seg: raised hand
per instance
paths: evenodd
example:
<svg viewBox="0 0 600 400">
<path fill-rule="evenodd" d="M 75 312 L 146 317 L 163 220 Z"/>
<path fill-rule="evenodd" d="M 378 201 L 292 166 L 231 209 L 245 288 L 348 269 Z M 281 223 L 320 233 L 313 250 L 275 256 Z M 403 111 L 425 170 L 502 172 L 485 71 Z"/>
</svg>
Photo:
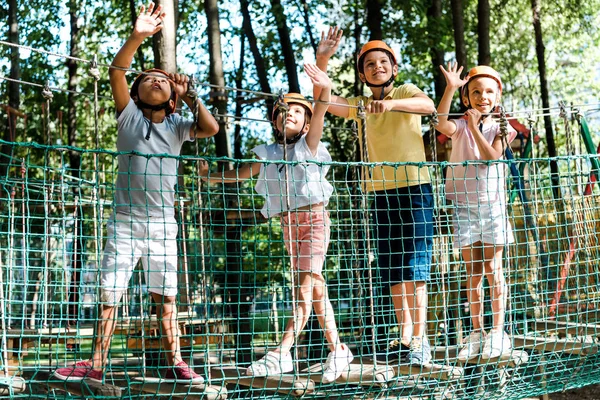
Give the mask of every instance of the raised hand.
<svg viewBox="0 0 600 400">
<path fill-rule="evenodd" d="M 316 53 L 316 58 L 322 58 L 329 59 L 337 50 L 339 46 L 341 39 L 343 35 L 343 31 L 337 27 L 330 27 L 326 36 L 325 32 L 321 32 L 321 39 L 318 45 Z"/>
<path fill-rule="evenodd" d="M 178 96 L 182 97 L 187 94 L 189 78 L 187 75 L 174 73 L 169 73 L 169 80 L 171 84 L 173 89 Z"/>
<path fill-rule="evenodd" d="M 147 10 L 143 4 L 140 8 L 140 12 L 136 20 L 133 33 L 143 38 L 149 37 L 160 31 L 162 28 L 163 21 L 166 14 L 162 10 L 162 5 L 155 6 L 154 2 L 150 1 Z"/>
<path fill-rule="evenodd" d="M 460 75 L 463 69 L 463 67 L 458 68 L 458 62 L 447 63 L 447 70 L 441 65 L 439 66 L 446 80 L 447 86 L 454 88 L 458 88 L 461 87 L 468 82 L 468 79 L 461 79 Z"/>
<path fill-rule="evenodd" d="M 304 64 L 304 70 L 311 80 L 314 86 L 324 89 L 331 89 L 332 83 L 330 79 L 327 74 L 320 69 L 314 64 Z"/>
</svg>

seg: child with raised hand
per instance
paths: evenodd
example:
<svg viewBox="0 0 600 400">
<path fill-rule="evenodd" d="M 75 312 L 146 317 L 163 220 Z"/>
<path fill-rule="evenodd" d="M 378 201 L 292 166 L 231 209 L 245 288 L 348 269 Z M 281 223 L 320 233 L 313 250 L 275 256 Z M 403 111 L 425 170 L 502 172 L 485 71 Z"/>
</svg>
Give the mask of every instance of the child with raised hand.
<svg viewBox="0 0 600 400">
<path fill-rule="evenodd" d="M 165 14 L 160 6 L 150 2 L 147 9 L 142 6 L 132 33 L 115 57 L 109 71 L 111 88 L 116 107 L 118 124 L 117 150 L 124 153 L 118 155 L 118 171 L 114 199 L 114 212 L 107 223 L 107 236 L 101 268 L 101 310 L 95 333 L 93 353 L 90 360 L 78 362 L 72 367 L 60 368 L 52 375 L 58 379 L 73 381 L 88 379 L 102 381 L 112 337 L 116 324 L 116 308 L 126 290 L 134 268 L 141 259 L 149 292 L 157 306 L 164 352 L 169 367 L 164 375 L 165 379 L 201 383 L 205 380 L 187 365 L 181 356 L 176 298 L 178 291 L 178 252 L 176 240 L 178 229 L 174 214 L 174 188 L 177 181 L 177 159 L 173 157 L 141 156 L 130 152 L 147 155 L 164 154 L 179 156 L 183 143 L 199 138 L 209 138 L 218 132 L 218 123 L 200 102 L 187 96 L 188 77 L 155 69 L 148 70 L 138 76 L 129 90 L 125 75 L 138 48 L 144 40 L 161 30 Z M 174 111 L 179 96 L 190 108 L 198 107 L 197 122 L 185 119 Z"/>
<path fill-rule="evenodd" d="M 276 143 L 254 147 L 253 152 L 262 160 L 284 160 L 284 142 L 286 146 L 287 161 L 296 162 L 291 164 L 261 163 L 250 163 L 237 170 L 209 174 L 207 181 L 224 183 L 245 180 L 260 173 L 255 190 L 266 199 L 261 213 L 266 217 L 280 217 L 285 245 L 290 255 L 292 271 L 295 275 L 296 291 L 295 317 L 288 320 L 281 343 L 274 349 L 248 367 L 247 375 L 261 377 L 285 373 L 293 370 L 291 350 L 297 335 L 303 331 L 313 308 L 326 338 L 330 352 L 323 367 L 322 382 L 334 382 L 348 367 L 354 356 L 347 346 L 340 341 L 332 307 L 323 275 L 323 269 L 330 236 L 330 219 L 326 208 L 334 189 L 325 177 L 329 169 L 327 163 L 331 161 L 331 156 L 321 141 L 325 115 L 330 97 L 332 84 L 328 76 L 314 65 L 306 64 L 304 69 L 314 85 L 323 89 L 314 108 L 301 94 L 288 93 L 283 100 L 289 109 L 284 114 L 279 108 L 275 109 L 272 118 L 276 134 Z M 208 167 L 204 162 L 203 167 L 205 177 Z"/>
<path fill-rule="evenodd" d="M 359 135 L 362 161 L 378 163 L 415 163 L 398 167 L 391 165 L 379 165 L 368 169 L 363 185 L 366 190 L 374 195 L 372 223 L 376 230 L 377 265 L 384 289 L 390 293 L 401 334 L 400 339 L 391 341 L 389 347 L 375 355 L 378 361 L 392 363 L 400 362 L 420 365 L 429 364 L 432 360 L 430 345 L 425 331 L 427 314 L 427 282 L 430 278 L 433 238 L 433 194 L 427 167 L 415 165 L 426 161 L 421 128 L 421 114 L 433 113 L 435 109 L 432 100 L 413 84 L 394 85 L 398 69 L 395 52 L 383 41 L 374 40 L 367 43 L 361 48 L 357 62 L 360 80 L 368 86 L 373 95 L 348 98 L 333 95 L 328 111 L 336 116 L 353 119 L 362 125 L 356 108 L 360 101 L 364 103 L 367 114 L 366 121 L 366 137 L 362 137 L 362 128 Z M 317 51 L 317 67 L 326 72 L 330 58 L 335 54 L 343 34 L 337 27 L 330 27 L 327 34 L 323 33 Z M 314 86 L 314 98 L 319 96 L 321 88 Z M 362 147 L 367 147 L 368 160 L 362 152 Z"/>
<path fill-rule="evenodd" d="M 493 358 L 511 350 L 510 338 L 504 330 L 505 310 L 507 291 L 502 264 L 502 256 L 505 245 L 514 242 L 511 226 L 506 216 L 505 169 L 504 163 L 483 163 L 465 164 L 464 161 L 495 161 L 504 158 L 504 146 L 511 142 L 518 133 L 508 124 L 507 138 L 503 138 L 500 126 L 492 117 L 500 102 L 502 91 L 502 82 L 499 74 L 489 66 L 479 66 L 472 68 L 464 79 L 459 78 L 463 68 L 452 62 L 446 68 L 439 66 L 448 84 L 438 107 L 439 119 L 437 130 L 451 138 L 453 143 L 450 162 L 461 164 L 448 166 L 446 180 L 446 195 L 455 205 L 453 222 L 455 246 L 460 248 L 467 271 L 467 292 L 472 323 L 472 330 L 458 356 L 463 361 L 481 355 L 487 358 Z M 486 334 L 484 330 L 483 318 L 482 289 L 484 273 L 489 283 L 493 316 L 493 328 Z M 449 112 L 454 93 L 461 88 L 461 100 L 467 108 L 466 119 L 447 120 Z"/>
</svg>

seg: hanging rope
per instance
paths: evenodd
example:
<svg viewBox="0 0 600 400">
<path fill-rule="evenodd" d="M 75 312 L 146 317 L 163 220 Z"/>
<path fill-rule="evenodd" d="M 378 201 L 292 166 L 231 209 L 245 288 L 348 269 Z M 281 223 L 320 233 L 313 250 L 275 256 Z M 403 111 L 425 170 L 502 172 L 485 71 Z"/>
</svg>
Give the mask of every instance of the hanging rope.
<svg viewBox="0 0 600 400">
<path fill-rule="evenodd" d="M 369 163 L 368 142 L 366 124 L 366 111 L 364 102 L 361 99 L 358 104 L 358 111 L 357 115 L 360 122 L 360 136 L 362 139 L 362 160 L 365 164 L 363 164 L 362 179 L 364 183 L 364 190 L 361 199 L 361 207 L 363 211 L 362 217 L 364 226 L 365 251 L 366 255 L 365 259 L 368 277 L 370 308 L 371 336 L 372 354 L 376 355 L 376 337 L 375 300 L 372 269 L 371 264 L 371 252 L 369 214 L 367 207 L 366 188 L 368 184 L 368 167 L 366 163 Z M 374 355 L 373 360 L 375 367 L 377 366 L 377 359 Z"/>
<path fill-rule="evenodd" d="M 444 339 L 446 344 L 449 343 L 449 328 L 448 303 L 447 293 L 446 275 L 450 272 L 449 267 L 447 271 L 441 270 L 442 291 L 441 289 L 442 300 L 444 331 Z M 436 128 L 439 122 L 437 111 L 434 111 L 431 115 L 429 120 L 430 136 L 431 159 L 432 163 L 437 163 L 437 132 Z M 433 210 L 436 227 L 438 233 L 442 232 L 441 210 L 443 206 L 443 202 L 442 195 L 440 190 L 435 190 Z M 433 164 L 432 169 L 433 171 L 431 179 L 433 188 L 440 188 L 442 185 L 442 177 L 443 171 L 439 165 Z M 442 265 L 443 256 L 448 250 L 445 244 L 447 237 L 442 235 L 439 242 L 437 259 L 439 265 Z M 445 346 L 445 356 L 449 358 L 449 347 Z M 432 252 L 432 259 L 434 254 Z"/>
</svg>

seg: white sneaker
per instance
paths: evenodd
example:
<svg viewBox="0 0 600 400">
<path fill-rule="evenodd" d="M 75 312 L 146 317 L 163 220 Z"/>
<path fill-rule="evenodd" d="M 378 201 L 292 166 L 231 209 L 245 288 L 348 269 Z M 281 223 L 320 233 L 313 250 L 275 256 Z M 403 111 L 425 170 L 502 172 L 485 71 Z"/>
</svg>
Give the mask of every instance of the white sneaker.
<svg viewBox="0 0 600 400">
<path fill-rule="evenodd" d="M 330 383 L 335 381 L 348 367 L 354 358 L 353 354 L 346 345 L 342 345 L 340 348 L 334 351 L 330 352 L 323 367 L 323 372 L 321 381 L 324 383 Z"/>
<path fill-rule="evenodd" d="M 263 377 L 273 375 L 279 375 L 293 370 L 293 361 L 290 353 L 283 355 L 277 352 L 268 352 L 264 357 L 254 362 L 247 368 L 246 373 L 247 376 Z"/>
<path fill-rule="evenodd" d="M 503 331 L 491 330 L 488 334 L 485 340 L 484 346 L 482 352 L 482 356 L 486 358 L 495 358 L 500 356 L 505 353 L 510 352 L 511 348 L 511 343 L 509 335 Z"/>
<path fill-rule="evenodd" d="M 485 337 L 485 335 L 481 329 L 476 331 L 472 331 L 469 335 L 463 342 L 464 346 L 458 354 L 458 360 L 465 362 L 466 361 L 479 355 L 480 355 L 483 344 Z"/>
</svg>

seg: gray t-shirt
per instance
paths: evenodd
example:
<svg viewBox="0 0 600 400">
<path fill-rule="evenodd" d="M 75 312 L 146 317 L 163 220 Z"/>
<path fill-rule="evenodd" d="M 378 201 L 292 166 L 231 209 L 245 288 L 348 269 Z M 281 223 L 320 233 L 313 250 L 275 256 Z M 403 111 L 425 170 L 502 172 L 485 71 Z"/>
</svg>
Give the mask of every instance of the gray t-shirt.
<svg viewBox="0 0 600 400">
<path fill-rule="evenodd" d="M 144 155 L 123 154 L 118 156 L 118 173 L 114 199 L 116 212 L 141 216 L 158 217 L 172 217 L 174 213 L 174 188 L 177 181 L 177 170 L 178 162 L 177 158 L 154 156 L 150 157 L 145 155 L 167 154 L 175 156 L 179 155 L 184 142 L 193 140 L 190 136 L 190 131 L 193 121 L 185 119 L 178 114 L 169 114 L 162 123 L 153 123 L 152 131 L 149 140 L 145 139 L 150 122 L 131 99 L 128 104 L 118 117 L 118 127 L 117 150 L 121 152 L 129 152 L 134 151 Z"/>
</svg>

